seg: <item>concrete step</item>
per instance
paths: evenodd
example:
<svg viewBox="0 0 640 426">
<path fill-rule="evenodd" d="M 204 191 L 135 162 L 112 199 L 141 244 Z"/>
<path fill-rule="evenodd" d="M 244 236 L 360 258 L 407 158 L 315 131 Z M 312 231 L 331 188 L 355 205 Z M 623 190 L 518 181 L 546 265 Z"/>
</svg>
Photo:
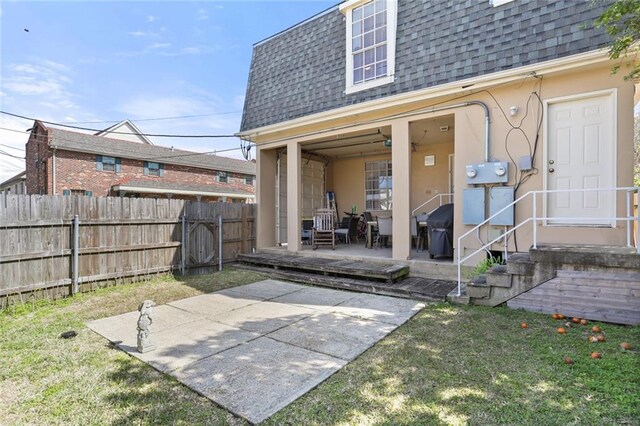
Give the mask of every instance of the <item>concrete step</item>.
<svg viewBox="0 0 640 426">
<path fill-rule="evenodd" d="M 530 253 L 531 259 L 535 262 L 542 262 L 559 265 L 574 265 L 585 268 L 618 268 L 634 270 L 640 270 L 640 256 L 635 248 L 588 245 L 539 245 L 536 249 L 531 248 Z"/>
<path fill-rule="evenodd" d="M 531 258 L 530 253 L 515 253 L 508 258 L 507 265 L 507 272 L 511 274 L 518 275 L 534 275 L 534 270 L 535 262 Z"/>
<path fill-rule="evenodd" d="M 512 274 L 508 272 L 507 265 L 494 265 L 486 274 L 486 281 L 489 286 L 494 287 L 499 287 L 510 288 L 512 285 Z"/>
</svg>

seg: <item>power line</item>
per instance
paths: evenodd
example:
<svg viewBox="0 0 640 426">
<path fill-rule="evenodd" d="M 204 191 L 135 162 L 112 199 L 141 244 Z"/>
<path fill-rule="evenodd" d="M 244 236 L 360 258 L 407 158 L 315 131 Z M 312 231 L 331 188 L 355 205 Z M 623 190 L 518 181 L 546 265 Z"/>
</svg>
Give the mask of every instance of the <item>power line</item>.
<svg viewBox="0 0 640 426">
<path fill-rule="evenodd" d="M 16 159 L 23 160 L 26 158 L 24 157 L 22 157 L 16 156 L 12 154 L 5 152 L 7 151 L 0 150 L 0 155 L 5 155 Z"/>
<path fill-rule="evenodd" d="M 191 115 L 177 116 L 156 118 L 136 119 L 133 121 L 138 122 L 157 121 L 179 119 L 192 118 L 196 118 L 210 116 L 224 115 L 237 114 L 243 111 L 227 111 L 229 112 L 224 112 L 204 114 Z M 118 123 L 124 120 L 104 120 L 102 121 L 85 121 L 65 122 L 61 123 L 68 124 L 99 124 Z"/>
<path fill-rule="evenodd" d="M 13 149 L 15 150 L 24 152 L 25 150 L 23 149 L 14 147 L 9 145 L 3 144 L 0 143 L 0 146 L 3 146 L 7 148 Z"/>
<path fill-rule="evenodd" d="M 114 131 L 109 134 L 135 135 L 141 135 L 151 137 L 160 137 L 183 138 L 237 138 L 237 136 L 232 134 L 212 135 L 194 135 L 172 134 L 154 134 L 144 133 L 122 132 L 116 132 Z M 85 127 L 69 125 L 56 122 L 41 120 L 4 111 L 0 111 L 1 114 L 3 114 L 18 118 L 35 121 L 39 121 L 44 123 L 63 127 L 95 132 L 101 132 L 105 129 L 97 129 Z"/>
</svg>

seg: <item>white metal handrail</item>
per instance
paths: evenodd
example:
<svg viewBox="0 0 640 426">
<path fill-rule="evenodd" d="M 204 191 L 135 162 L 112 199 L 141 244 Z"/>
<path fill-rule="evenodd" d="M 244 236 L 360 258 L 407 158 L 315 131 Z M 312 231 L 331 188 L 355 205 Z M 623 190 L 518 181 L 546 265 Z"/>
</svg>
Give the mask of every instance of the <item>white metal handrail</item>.
<svg viewBox="0 0 640 426">
<path fill-rule="evenodd" d="M 416 212 L 424 206 L 427 205 L 437 198 L 439 198 L 439 204 L 437 208 L 436 206 L 436 209 L 441 206 L 442 206 L 442 197 L 446 196 L 450 197 L 448 202 L 452 202 L 451 198 L 455 194 L 451 193 L 445 193 L 441 194 L 438 194 L 429 199 L 413 210 L 412 211 L 411 216 L 414 216 Z M 431 213 L 436 210 L 434 209 L 430 211 L 427 213 Z"/>
<path fill-rule="evenodd" d="M 505 250 L 505 255 L 507 251 L 508 236 L 527 223 L 532 222 L 533 248 L 537 248 L 537 222 L 558 219 L 573 221 L 594 221 L 599 220 L 616 221 L 625 221 L 627 226 L 627 246 L 632 247 L 631 241 L 630 225 L 634 220 L 639 224 L 638 231 L 636 248 L 640 255 L 640 212 L 638 216 L 633 216 L 631 196 L 633 193 L 640 194 L 640 187 L 623 187 L 621 188 L 604 188 L 561 190 L 544 190 L 530 191 L 523 195 L 462 235 L 458 238 L 457 253 L 457 266 L 458 280 L 457 295 L 461 296 L 461 271 L 462 263 L 486 249 L 501 240 L 504 240 Z M 593 192 L 603 192 L 606 191 L 627 191 L 626 205 L 627 215 L 624 217 L 601 217 L 593 218 L 581 217 L 577 218 L 565 217 L 548 217 L 546 214 L 540 217 L 537 214 L 537 195 L 542 194 L 558 193 Z M 467 256 L 461 257 L 462 240 L 474 232 L 478 232 L 480 228 L 488 224 L 493 219 L 505 211 L 513 207 L 515 213 L 515 205 L 529 197 L 531 195 L 533 199 L 533 212 L 532 216 L 526 219 L 493 240 L 483 245 Z"/>
</svg>

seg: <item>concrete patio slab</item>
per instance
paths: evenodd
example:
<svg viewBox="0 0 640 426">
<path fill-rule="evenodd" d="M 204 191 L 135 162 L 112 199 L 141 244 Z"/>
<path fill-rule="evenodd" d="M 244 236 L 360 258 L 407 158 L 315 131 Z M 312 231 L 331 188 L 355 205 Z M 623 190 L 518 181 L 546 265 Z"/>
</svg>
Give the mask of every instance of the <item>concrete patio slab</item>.
<svg viewBox="0 0 640 426">
<path fill-rule="evenodd" d="M 174 370 L 256 338 L 261 334 L 254 333 L 202 318 L 202 319 L 152 334 L 152 341 L 156 346 L 156 350 L 142 354 L 137 351 L 136 345 L 119 344 L 119 348 L 140 359 L 150 364 L 159 370 L 168 373 Z M 135 329 L 133 334 L 135 342 Z"/>
<path fill-rule="evenodd" d="M 186 311 L 208 317 L 211 317 L 240 308 L 260 302 L 263 298 L 246 295 L 228 295 L 216 293 L 210 293 L 168 303 L 171 306 Z"/>
<path fill-rule="evenodd" d="M 394 325 L 384 323 L 376 321 L 364 320 L 332 312 L 323 312 L 307 318 L 269 334 L 266 337 L 307 349 L 329 355 L 349 361 L 354 359 L 396 328 Z"/>
<path fill-rule="evenodd" d="M 418 312 L 425 305 L 409 299 L 403 299 L 377 295 L 367 294 L 358 294 L 358 295 L 330 309 L 329 311 L 351 316 L 362 319 L 373 320 L 395 325 L 401 325 Z"/>
<path fill-rule="evenodd" d="M 247 285 L 225 289 L 216 293 L 219 294 L 235 297 L 246 295 L 245 296 L 259 297 L 263 299 L 271 299 L 290 293 L 308 288 L 307 286 L 269 279 Z"/>
<path fill-rule="evenodd" d="M 215 316 L 210 318 L 216 321 L 238 328 L 264 334 L 269 333 L 283 327 L 307 317 L 313 315 L 316 311 L 298 306 L 273 302 L 265 301 L 260 303 L 242 308 Z"/>
<path fill-rule="evenodd" d="M 265 281 L 181 300 L 153 308 L 151 338 L 157 349 L 141 355 L 136 349 L 136 325 L 139 315 L 138 311 L 90 322 L 89 327 L 113 342 L 117 342 L 119 348 L 160 370 L 172 375 L 185 384 L 236 414 L 256 423 L 266 419 L 320 383 L 419 311 L 423 305 L 416 301 L 297 285 L 273 280 Z"/>
<path fill-rule="evenodd" d="M 327 289 L 328 288 L 310 287 L 281 296 L 271 300 L 272 302 L 292 304 L 310 309 L 319 310 L 326 310 L 332 307 L 348 300 L 358 295 L 352 292 Z"/>
<path fill-rule="evenodd" d="M 276 341 L 265 337 L 261 337 L 248 343 L 194 363 L 183 369 L 175 372 L 176 377 L 183 383 L 215 401 L 230 411 L 255 423 L 263 421 L 301 396 L 344 366 L 346 361 Z"/>
<path fill-rule="evenodd" d="M 105 337 L 110 341 L 116 344 L 123 344 L 132 346 L 136 346 L 137 342 L 137 321 L 139 317 L 139 311 L 131 312 L 107 318 L 92 321 L 88 323 L 88 327 Z M 175 308 L 169 305 L 161 305 L 153 308 L 153 323 L 150 330 L 152 334 L 167 330 L 181 325 L 201 319 L 200 315 Z"/>
</svg>

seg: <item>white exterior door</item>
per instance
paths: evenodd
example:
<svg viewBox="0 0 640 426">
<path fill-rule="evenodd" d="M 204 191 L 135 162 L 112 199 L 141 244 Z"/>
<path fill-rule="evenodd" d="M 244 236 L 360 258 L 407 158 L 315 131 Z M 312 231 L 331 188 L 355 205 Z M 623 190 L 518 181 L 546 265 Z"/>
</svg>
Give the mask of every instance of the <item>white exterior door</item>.
<svg viewBox="0 0 640 426">
<path fill-rule="evenodd" d="M 555 102 L 549 101 L 547 111 L 547 152 L 545 166 L 547 189 L 552 190 L 573 190 L 615 187 L 615 120 L 614 97 L 612 93 Z M 612 221 L 606 218 L 615 216 L 615 193 L 603 191 L 565 192 L 547 194 L 546 206 L 550 224 L 577 225 L 610 225 Z"/>
<path fill-rule="evenodd" d="M 302 218 L 313 218 L 316 209 L 323 207 L 325 194 L 324 183 L 324 163 L 321 161 L 302 159 Z M 278 243 L 287 243 L 287 156 L 283 154 L 280 158 L 277 197 L 277 217 L 278 219 L 277 228 Z"/>
</svg>

